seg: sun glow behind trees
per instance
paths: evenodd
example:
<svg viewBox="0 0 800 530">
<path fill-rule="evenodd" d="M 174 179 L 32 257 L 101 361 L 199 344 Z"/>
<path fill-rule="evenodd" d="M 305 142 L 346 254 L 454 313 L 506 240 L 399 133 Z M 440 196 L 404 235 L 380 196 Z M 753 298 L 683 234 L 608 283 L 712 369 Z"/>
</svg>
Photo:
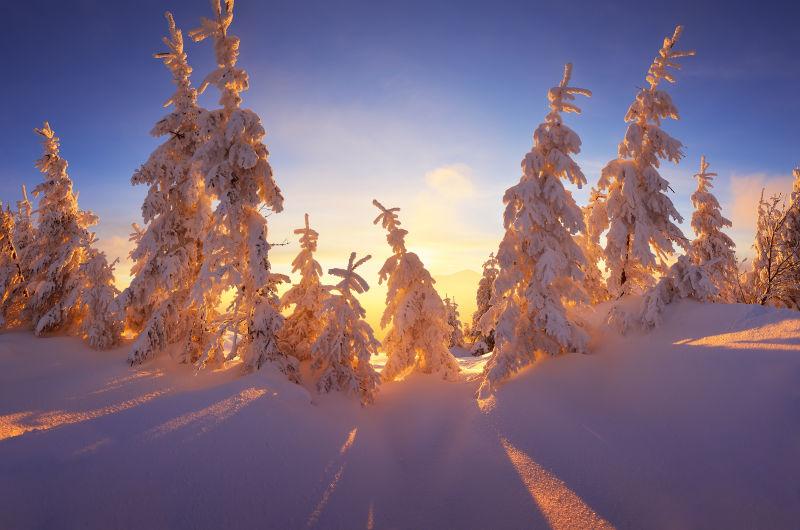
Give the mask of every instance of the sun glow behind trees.
<svg viewBox="0 0 800 530">
<path fill-rule="evenodd" d="M 242 105 L 242 93 L 249 88 L 249 74 L 238 65 L 240 40 L 228 31 L 234 19 L 234 0 L 213 0 L 214 15 L 188 34 L 197 42 L 212 41 L 216 65 L 195 91 L 180 31 L 169 13 L 168 52 L 156 54 L 170 68 L 177 91 L 166 103 L 175 109 L 156 124 L 153 134 L 168 136 L 131 180 L 150 185 L 142 209 L 146 227 L 134 225 L 133 280 L 121 297 L 112 286 L 112 270 L 88 229 L 98 220 L 93 214 L 79 210 L 57 139 L 48 125 L 36 131 L 45 138 L 46 155 L 36 163 L 48 179 L 34 191 L 42 194 L 32 262 L 20 264 L 14 243 L 4 245 L 4 282 L 15 285 L 14 269 L 26 284 L 26 318 L 39 334 L 53 331 L 78 332 L 97 348 L 108 348 L 118 343 L 122 318 L 136 338 L 128 362 L 139 364 L 181 342 L 177 359 L 201 369 L 235 361 L 247 371 L 273 365 L 292 382 L 301 383 L 301 361 L 309 361 L 318 392 L 340 390 L 371 403 L 380 381 L 402 380 L 409 372 L 436 373 L 448 380 L 458 379 L 459 365 L 449 350 L 453 319 L 420 255 L 408 250 L 397 211 L 372 200 L 391 251 L 377 275 L 388 287 L 380 328 L 389 327 L 382 346 L 387 359 L 379 378 L 369 361 L 379 347 L 358 296 L 369 291 L 366 279 L 354 269 L 369 260 L 351 253 L 347 269 L 328 269 L 340 279 L 334 286 L 322 284 L 322 266 L 313 258 L 319 233 L 307 223 L 300 229 L 302 250 L 291 266 L 303 279 L 280 297 L 279 287 L 292 279 L 272 270 L 271 252 L 276 243 L 268 234 L 268 218 L 284 210 L 284 197 L 274 178 L 260 115 Z M 579 135 L 563 123 L 562 113 L 581 113 L 573 102 L 578 95 L 591 96 L 590 90 L 570 86 L 573 65 L 567 62 L 560 84 L 547 91 L 550 111 L 533 134 L 533 146 L 522 162 L 522 178 L 505 192 L 504 234 L 497 251 L 498 270 L 492 282 L 485 276 L 473 321 L 487 350 L 494 347 L 478 394 L 484 399 L 509 377 L 542 356 L 587 351 L 586 307 L 610 296 L 617 299 L 605 319 L 624 332 L 632 324 L 656 327 L 664 306 L 684 297 L 707 302 L 717 295 L 720 269 L 714 256 L 696 253 L 707 246 L 702 236 L 693 247 L 695 256 L 676 255 L 675 244 L 689 252 L 689 241 L 675 223 L 683 220 L 669 197 L 670 185 L 658 172 L 661 159 L 678 163 L 683 156 L 683 144 L 660 128 L 663 118 L 679 119 L 677 109 L 659 83 L 676 81 L 668 69 L 680 67 L 675 60 L 695 54 L 673 49 L 683 30 L 680 25 L 667 37 L 645 76 L 650 88 L 641 88 L 624 118 L 629 125 L 616 157 L 603 168 L 587 207 L 581 210 L 566 182 L 579 189 L 589 182 L 574 156 L 582 150 Z M 454 202 L 475 194 L 463 167 L 455 165 L 426 175 L 427 187 L 441 195 L 426 210 L 447 217 Z M 705 234 L 711 213 L 719 217 L 719 204 L 709 192 L 711 176 L 703 163 L 693 203 L 695 232 Z M 800 257 L 789 252 L 800 238 L 775 227 L 788 242 L 779 249 L 782 263 L 800 264 Z M 208 110 L 197 105 L 197 95 L 211 85 L 219 91 L 219 107 Z M 31 210 L 22 200 L 17 215 L 23 233 Z M 7 211 L 3 223 L 6 241 L 15 234 L 13 219 Z M 452 235 L 453 227 L 439 220 L 433 224 Z M 645 294 L 631 313 L 631 298 Z M 294 306 L 288 327 L 285 313 Z M 792 199 L 792 213 L 800 202 Z"/>
</svg>

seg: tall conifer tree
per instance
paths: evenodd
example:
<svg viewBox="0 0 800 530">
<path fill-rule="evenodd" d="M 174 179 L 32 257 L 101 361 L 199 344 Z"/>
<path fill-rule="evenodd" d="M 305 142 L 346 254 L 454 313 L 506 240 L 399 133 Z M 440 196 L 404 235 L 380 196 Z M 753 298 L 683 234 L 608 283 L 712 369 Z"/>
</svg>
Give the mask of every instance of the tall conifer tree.
<svg viewBox="0 0 800 530">
<path fill-rule="evenodd" d="M 384 264 L 379 273 L 380 282 L 387 282 L 386 306 L 381 322 L 382 327 L 390 326 L 382 345 L 387 355 L 387 362 L 382 373 L 383 380 L 391 381 L 412 371 L 440 374 L 444 379 L 453 379 L 459 371 L 458 363 L 449 350 L 449 342 L 451 333 L 446 307 L 434 287 L 435 281 L 416 254 L 407 250 L 405 244 L 406 230 L 401 228 L 398 214 L 399 208 L 386 208 L 376 200 L 372 202 L 381 212 L 373 224 L 381 223 L 387 231 L 387 240 L 394 253 Z"/>
<path fill-rule="evenodd" d="M 358 396 L 364 404 L 373 402 L 380 383 L 380 377 L 369 362 L 371 356 L 376 354 L 380 345 L 373 335 L 373 330 L 365 320 L 366 313 L 354 294 L 368 292 L 369 284 L 354 270 L 372 257 L 368 255 L 356 261 L 356 253 L 352 252 L 346 269 L 335 268 L 328 271 L 332 275 L 342 279 L 337 285 L 327 289 L 332 294 L 323 302 L 323 326 L 311 348 L 312 366 L 318 374 L 317 389 L 322 393 L 341 391 L 348 394 Z"/>
<path fill-rule="evenodd" d="M 713 178 L 716 174 L 707 171 L 709 164 L 702 155 L 700 165 L 700 172 L 694 175 L 698 182 L 697 188 L 690 198 L 695 208 L 690 222 L 697 237 L 690 244 L 689 257 L 693 263 L 707 268 L 710 279 L 717 289 L 717 300 L 724 302 L 734 302 L 736 298 L 737 266 L 733 240 L 722 231 L 725 227 L 731 227 L 733 223 L 721 214 L 721 206 L 712 192 Z"/>
<path fill-rule="evenodd" d="M 36 237 L 30 248 L 31 277 L 28 283 L 30 295 L 24 311 L 25 317 L 30 320 L 37 335 L 58 331 L 79 332 L 95 347 L 110 347 L 117 343 L 121 330 L 115 312 L 104 312 L 90 306 L 97 296 L 89 296 L 88 288 L 97 293 L 104 290 L 103 299 L 113 298 L 116 293 L 112 280 L 113 272 L 104 255 L 94 248 L 95 235 L 88 229 L 97 223 L 97 218 L 93 213 L 79 209 L 72 182 L 67 172 L 67 162 L 60 154 L 60 141 L 46 121 L 43 127 L 35 130 L 43 138 L 44 154 L 35 164 L 46 178 L 32 191 L 39 199 Z M 104 339 L 96 339 L 99 332 Z M 93 259 L 91 267 L 86 264 Z"/>
<path fill-rule="evenodd" d="M 533 361 L 537 352 L 554 355 L 564 352 L 585 350 L 588 338 L 583 329 L 568 317 L 565 304 L 583 300 L 585 296 L 580 283 L 583 279 L 582 268 L 585 262 L 582 252 L 573 235 L 585 230 L 582 212 L 562 181 L 566 180 L 579 187 L 586 183 L 585 175 L 570 155 L 579 153 L 581 143 L 577 134 L 563 123 L 561 112 L 579 113 L 580 109 L 572 103 L 576 95 L 591 96 L 590 90 L 569 86 L 573 65 L 567 64 L 560 84 L 548 91 L 550 111 L 534 133 L 532 150 L 521 160 L 522 174 L 519 183 L 506 190 L 503 200 L 506 206 L 503 222 L 506 231 L 498 250 L 499 274 L 494 284 L 493 306 L 481 319 L 485 329 L 487 319 L 495 323 L 495 347 L 485 370 L 485 378 L 479 393 L 485 396 L 501 382 Z"/>
<path fill-rule="evenodd" d="M 292 262 L 292 271 L 301 273 L 300 283 L 294 285 L 285 292 L 281 298 L 281 306 L 284 310 L 294 305 L 292 313 L 286 319 L 280 337 L 281 344 L 285 346 L 286 351 L 301 360 L 309 359 L 311 346 L 315 341 L 322 327 L 322 314 L 324 302 L 328 296 L 328 292 L 323 287 L 320 280 L 322 269 L 320 265 L 313 256 L 317 249 L 318 232 L 310 227 L 308 214 L 305 214 L 305 226 L 293 231 L 300 236 L 301 250 Z"/>
<path fill-rule="evenodd" d="M 130 256 L 134 263 L 132 270 L 133 279 L 120 298 L 120 305 L 124 307 L 127 327 L 138 334 L 129 354 L 131 364 L 138 364 L 163 352 L 172 344 L 181 343 L 178 356 L 183 362 L 192 362 L 196 355 L 195 346 L 190 339 L 192 329 L 199 324 L 197 308 L 191 304 L 189 295 L 203 261 L 202 243 L 210 217 L 211 203 L 194 156 L 204 139 L 198 128 L 198 120 L 203 111 L 197 104 L 197 93 L 189 80 L 192 70 L 187 61 L 182 31 L 176 27 L 172 14 L 166 12 L 170 35 L 162 40 L 169 51 L 155 54 L 171 72 L 176 89 L 164 106 L 172 106 L 172 110 L 155 124 L 151 132 L 153 136 L 167 138 L 131 177 L 132 184 L 145 184 L 149 188 L 141 210 L 146 227 L 135 226 L 131 239 L 136 244 Z"/>
<path fill-rule="evenodd" d="M 202 20 L 202 25 L 189 34 L 197 42 L 212 38 L 218 67 L 208 75 L 200 87 L 200 93 L 211 83 L 220 91 L 221 108 L 202 113 L 199 120 L 200 131 L 205 140 L 194 155 L 205 180 L 206 189 L 218 203 L 212 215 L 210 228 L 203 242 L 204 261 L 193 290 L 192 299 L 206 325 L 193 333 L 192 339 L 198 346 L 196 363 L 200 366 L 219 363 L 237 356 L 243 360 L 246 368 L 255 369 L 268 362 L 273 363 L 292 380 L 298 379 L 296 360 L 280 350 L 277 338 L 283 323 L 271 279 L 267 222 L 260 210 L 265 207 L 274 212 L 283 211 L 283 197 L 274 179 L 263 140 L 266 133 L 257 113 L 241 107 L 241 93 L 249 88 L 248 73 L 237 66 L 240 40 L 227 32 L 233 20 L 234 0 L 226 0 L 223 6 L 218 0 L 214 3 L 215 18 Z M 234 288 L 233 300 L 224 315 L 215 314 L 222 294 L 228 288 Z"/>
<path fill-rule="evenodd" d="M 678 26 L 671 37 L 666 37 L 646 76 L 648 86 L 639 90 L 625 117 L 628 127 L 623 141 L 619 144 L 618 157 L 603 168 L 597 190 L 603 194 L 603 208 L 607 215 L 606 219 L 594 218 L 597 224 L 591 228 L 597 233 L 608 227 L 604 257 L 609 274 L 608 289 L 612 296 L 616 297 L 640 291 L 652 285 L 654 274 L 665 271 L 668 258 L 674 254 L 674 243 L 684 249 L 688 248 L 688 241 L 674 221 L 682 222 L 682 218 L 667 195 L 669 184 L 658 172 L 661 160 L 669 160 L 676 163 L 684 156 L 682 143 L 668 134 L 661 128 L 662 119 L 678 119 L 678 112 L 669 94 L 660 88 L 662 81 L 676 82 L 669 68 L 679 68 L 678 59 L 694 55 L 694 51 L 679 51 L 674 48 L 681 35 L 682 27 Z"/>
</svg>

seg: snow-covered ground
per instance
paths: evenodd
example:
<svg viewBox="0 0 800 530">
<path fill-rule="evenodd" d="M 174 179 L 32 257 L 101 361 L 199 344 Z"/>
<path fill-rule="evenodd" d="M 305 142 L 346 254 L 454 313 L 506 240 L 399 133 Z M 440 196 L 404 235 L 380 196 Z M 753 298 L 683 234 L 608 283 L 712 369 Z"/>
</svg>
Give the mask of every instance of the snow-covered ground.
<svg viewBox="0 0 800 530">
<path fill-rule="evenodd" d="M 459 356 L 466 380 L 449 384 L 423 375 L 384 385 L 374 406 L 363 407 L 339 394 L 318 397 L 266 370 L 242 378 L 236 369 L 196 374 L 165 359 L 133 370 L 124 363 L 126 348 L 98 353 L 69 338 L 37 339 L 25 331 L 0 334 L 0 528 L 489 528 L 797 528 L 800 512 L 800 314 L 745 305 L 707 305 L 685 302 L 668 307 L 663 327 L 651 333 L 621 337 L 601 327 L 594 331 L 594 353 L 545 360 L 502 387 L 495 399 L 479 403 L 473 398 L 483 360 Z"/>
</svg>

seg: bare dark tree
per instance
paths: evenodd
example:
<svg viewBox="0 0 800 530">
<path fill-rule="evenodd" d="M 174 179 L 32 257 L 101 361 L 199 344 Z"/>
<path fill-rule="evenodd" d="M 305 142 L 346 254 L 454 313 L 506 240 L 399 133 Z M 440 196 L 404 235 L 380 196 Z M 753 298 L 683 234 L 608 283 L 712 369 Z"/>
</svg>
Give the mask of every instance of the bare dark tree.
<svg viewBox="0 0 800 530">
<path fill-rule="evenodd" d="M 751 271 L 745 274 L 740 291 L 743 302 L 749 303 L 797 308 L 800 301 L 798 297 L 797 281 L 800 276 L 800 234 L 795 233 L 796 227 L 790 226 L 790 221 L 800 215 L 800 203 L 794 201 L 787 206 L 783 196 L 779 194 L 765 199 L 762 193 L 759 203 L 755 241 L 753 246 L 755 254 Z"/>
</svg>

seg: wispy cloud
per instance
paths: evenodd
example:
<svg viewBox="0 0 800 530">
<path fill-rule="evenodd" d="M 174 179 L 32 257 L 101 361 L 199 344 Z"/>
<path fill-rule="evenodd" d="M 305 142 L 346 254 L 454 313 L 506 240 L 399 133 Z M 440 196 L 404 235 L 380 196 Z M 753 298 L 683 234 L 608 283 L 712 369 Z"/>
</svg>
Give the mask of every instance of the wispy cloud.
<svg viewBox="0 0 800 530">
<path fill-rule="evenodd" d="M 723 204 L 724 213 L 733 223 L 731 235 L 737 245 L 737 251 L 741 258 L 752 254 L 751 246 L 754 237 L 758 203 L 763 189 L 765 198 L 777 194 L 789 195 L 792 188 L 792 178 L 790 174 L 774 175 L 762 173 L 731 175 L 730 180 L 730 196 L 728 202 Z"/>
<path fill-rule="evenodd" d="M 472 181 L 471 170 L 466 164 L 455 164 L 439 167 L 430 171 L 425 174 L 425 180 L 428 187 L 436 192 L 443 198 L 454 200 L 469 198 L 475 195 L 475 189 Z"/>
</svg>

